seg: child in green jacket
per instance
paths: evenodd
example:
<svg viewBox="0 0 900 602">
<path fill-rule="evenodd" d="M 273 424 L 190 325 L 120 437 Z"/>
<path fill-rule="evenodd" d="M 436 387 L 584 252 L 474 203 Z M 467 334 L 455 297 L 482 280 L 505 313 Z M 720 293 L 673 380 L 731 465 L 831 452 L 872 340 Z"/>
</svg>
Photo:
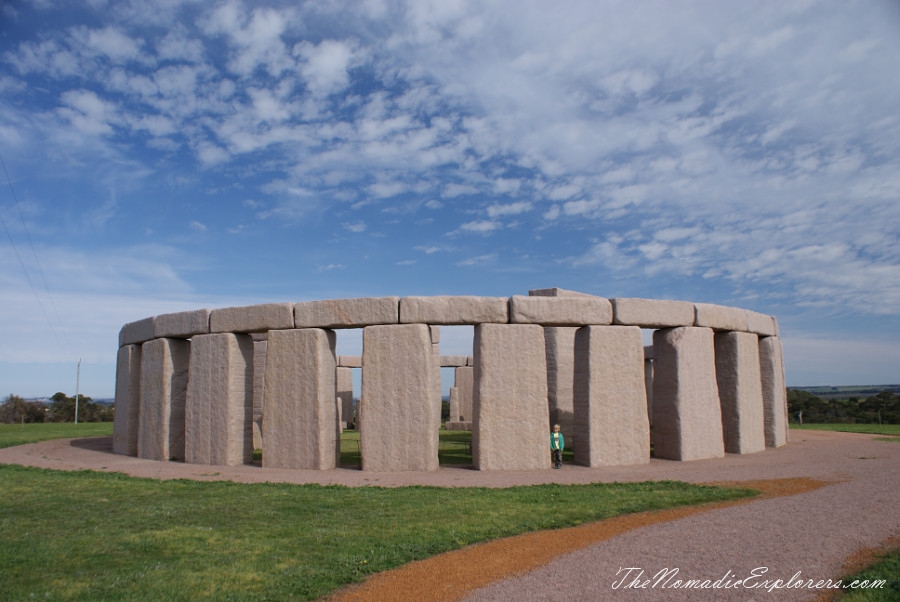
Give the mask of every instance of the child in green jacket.
<svg viewBox="0 0 900 602">
<path fill-rule="evenodd" d="M 556 423 L 553 427 L 553 431 L 550 436 L 550 446 L 553 464 L 554 469 L 560 469 L 562 462 L 562 451 L 565 446 L 563 434 L 560 431 L 560 425 Z"/>
</svg>

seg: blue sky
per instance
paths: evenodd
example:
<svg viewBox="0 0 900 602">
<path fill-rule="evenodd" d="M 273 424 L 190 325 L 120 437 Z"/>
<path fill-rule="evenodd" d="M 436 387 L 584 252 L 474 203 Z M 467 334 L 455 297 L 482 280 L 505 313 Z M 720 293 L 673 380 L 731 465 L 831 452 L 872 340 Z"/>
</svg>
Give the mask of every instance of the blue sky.
<svg viewBox="0 0 900 602">
<path fill-rule="evenodd" d="M 604 296 L 679 299 L 739 306 L 776 316 L 781 324 L 788 385 L 900 383 L 900 111 L 900 5 L 889 0 L 768 2 L 422 1 L 203 2 L 172 0 L 22 0 L 0 3 L 0 150 L 5 168 L 0 208 L 5 231 L 0 242 L 0 395 L 74 394 L 78 358 L 82 358 L 81 393 L 99 398 L 113 395 L 118 330 L 124 323 L 157 314 L 206 307 L 359 296 L 456 294 L 506 296 L 555 285 Z M 445 329 L 443 352 L 467 353 L 470 330 Z M 357 334 L 343 333 L 338 351 L 357 351 Z"/>
</svg>

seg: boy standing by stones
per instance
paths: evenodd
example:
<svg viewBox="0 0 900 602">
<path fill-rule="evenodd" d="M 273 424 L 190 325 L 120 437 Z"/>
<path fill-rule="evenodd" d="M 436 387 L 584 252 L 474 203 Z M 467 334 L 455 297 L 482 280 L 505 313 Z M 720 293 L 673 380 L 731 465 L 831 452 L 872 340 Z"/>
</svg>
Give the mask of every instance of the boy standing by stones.
<svg viewBox="0 0 900 602">
<path fill-rule="evenodd" d="M 562 451 L 565 447 L 563 434 L 560 431 L 560 424 L 553 424 L 553 430 L 550 436 L 550 446 L 553 464 L 554 464 L 553 469 L 560 469 L 562 462 Z"/>
</svg>

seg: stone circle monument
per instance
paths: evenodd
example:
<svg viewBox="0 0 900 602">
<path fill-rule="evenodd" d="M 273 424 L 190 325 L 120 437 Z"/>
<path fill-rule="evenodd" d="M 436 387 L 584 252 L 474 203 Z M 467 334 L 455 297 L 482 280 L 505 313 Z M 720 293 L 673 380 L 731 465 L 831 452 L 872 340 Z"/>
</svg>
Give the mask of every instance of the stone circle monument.
<svg viewBox="0 0 900 602">
<path fill-rule="evenodd" d="M 787 406 L 781 343 L 775 318 L 743 309 L 701 303 L 625 298 L 609 299 L 555 288 L 530 291 L 528 296 L 498 297 L 456 296 L 359 298 L 207 309 L 155 316 L 124 325 L 119 335 L 113 451 L 149 459 L 213 465 L 237 465 L 251 462 L 254 447 L 262 448 L 262 466 L 290 469 L 325 470 L 340 468 L 340 431 L 353 414 L 359 431 L 362 471 L 430 471 L 438 469 L 438 434 L 441 427 L 441 366 L 456 369 L 448 428 L 471 429 L 473 468 L 480 470 L 550 469 L 549 425 L 560 422 L 578 464 L 592 467 L 634 465 L 656 458 L 685 461 L 759 452 L 788 441 Z M 474 325 L 473 356 L 440 356 L 440 325 Z M 336 356 L 336 328 L 363 328 L 362 357 Z M 362 368 L 362 395 L 354 409 L 351 369 Z M 644 347 L 641 329 L 653 329 L 653 345 Z"/>
</svg>

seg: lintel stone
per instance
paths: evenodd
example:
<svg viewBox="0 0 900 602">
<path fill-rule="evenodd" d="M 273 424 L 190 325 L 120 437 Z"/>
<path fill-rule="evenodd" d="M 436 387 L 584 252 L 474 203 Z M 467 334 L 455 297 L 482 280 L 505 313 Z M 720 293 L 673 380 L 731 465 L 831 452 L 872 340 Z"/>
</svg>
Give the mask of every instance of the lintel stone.
<svg viewBox="0 0 900 602">
<path fill-rule="evenodd" d="M 553 297 L 593 297 L 595 296 L 586 293 L 564 289 L 553 287 L 554 288 L 537 289 L 529 290 L 528 296 Z"/>
<path fill-rule="evenodd" d="M 379 298 L 358 298 L 314 301 L 295 303 L 294 308 L 294 327 L 299 328 L 361 328 L 369 325 L 392 324 L 398 323 L 399 317 L 399 297 L 381 297 Z"/>
<path fill-rule="evenodd" d="M 190 338 L 195 335 L 209 333 L 209 323 L 210 309 L 200 309 L 198 310 L 166 314 L 156 316 L 154 324 L 154 338 Z"/>
<path fill-rule="evenodd" d="M 775 336 L 777 333 L 777 326 L 774 317 L 756 312 L 746 310 L 748 331 L 754 333 L 760 336 Z"/>
<path fill-rule="evenodd" d="M 338 367 L 355 368 L 362 368 L 362 356 L 349 356 L 343 355 L 338 357 Z"/>
<path fill-rule="evenodd" d="M 558 297 L 540 296 L 525 296 L 517 295 L 510 298 L 510 323 L 533 324 L 540 324 L 546 326 L 563 326 L 606 325 L 612 322 L 612 308 L 609 300 L 601 297 L 585 296 Z"/>
<path fill-rule="evenodd" d="M 508 323 L 509 299 L 505 297 L 455 296 L 413 296 L 400 298 L 400 323 L 407 324 L 415 323 L 441 325 L 475 325 L 485 323 Z"/>
<path fill-rule="evenodd" d="M 613 324 L 620 325 L 632 325 L 644 328 L 664 328 L 684 326 L 693 326 L 695 318 L 693 303 L 681 301 L 659 300 L 632 298 L 614 298 L 610 300 L 613 310 Z"/>
<path fill-rule="evenodd" d="M 125 324 L 120 331 L 119 336 L 119 347 L 135 344 L 141 344 L 155 338 L 154 325 L 155 317 L 149 317 L 137 321 Z"/>
<path fill-rule="evenodd" d="M 440 357 L 441 367 L 463 367 L 467 366 L 468 356 L 456 355 L 443 355 Z"/>
<path fill-rule="evenodd" d="M 234 332 L 239 333 L 261 332 L 269 330 L 288 329 L 294 328 L 293 303 L 272 303 L 241 307 L 233 307 L 210 310 L 210 333 Z"/>
<path fill-rule="evenodd" d="M 712 304 L 702 303 L 694 303 L 695 311 L 695 326 L 711 328 L 718 331 L 731 331 L 748 332 L 748 323 L 747 312 L 743 309 Z"/>
</svg>

